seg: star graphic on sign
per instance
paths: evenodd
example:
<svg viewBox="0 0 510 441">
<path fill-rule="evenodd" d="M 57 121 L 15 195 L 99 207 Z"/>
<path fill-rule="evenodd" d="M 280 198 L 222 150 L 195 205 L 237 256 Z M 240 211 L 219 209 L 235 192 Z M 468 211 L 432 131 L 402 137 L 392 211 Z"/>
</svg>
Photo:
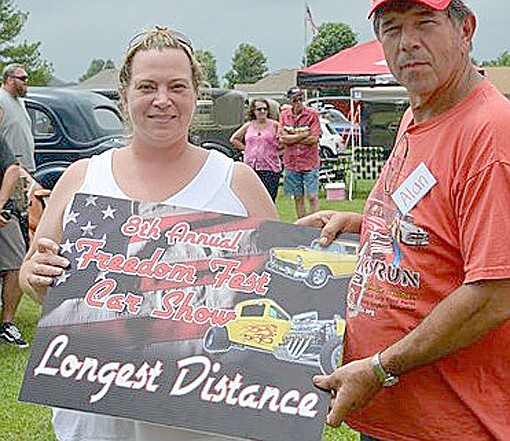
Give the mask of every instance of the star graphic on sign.
<svg viewBox="0 0 510 441">
<path fill-rule="evenodd" d="M 82 256 L 76 258 L 77 268 L 80 268 L 82 265 L 85 258 Z"/>
<path fill-rule="evenodd" d="M 55 278 L 56 284 L 56 286 L 60 286 L 59 285 L 66 282 L 67 280 L 71 275 L 71 274 L 64 272 L 61 275 Z"/>
<path fill-rule="evenodd" d="M 62 253 L 72 253 L 72 248 L 74 245 L 75 244 L 69 241 L 71 240 L 67 239 L 65 243 L 61 244 L 60 247 L 62 251 Z"/>
<path fill-rule="evenodd" d="M 96 200 L 99 198 L 96 196 L 90 195 L 86 198 L 85 205 L 86 207 L 91 205 L 96 206 Z"/>
<path fill-rule="evenodd" d="M 92 225 L 91 221 L 89 220 L 87 224 L 87 225 L 80 227 L 80 228 L 85 236 L 88 235 L 92 237 L 93 235 L 93 230 L 97 228 L 97 225 Z"/>
<path fill-rule="evenodd" d="M 71 222 L 77 223 L 77 219 L 80 213 L 72 211 L 66 216 L 65 221 L 65 223 L 66 225 Z"/>
<path fill-rule="evenodd" d="M 105 220 L 108 218 L 114 219 L 114 214 L 117 210 L 112 208 L 111 205 L 107 205 L 109 206 L 105 209 L 107 210 L 102 210 L 103 216 L 103 220 Z"/>
<path fill-rule="evenodd" d="M 95 282 L 101 281 L 106 279 L 107 277 L 108 271 L 99 271 L 95 279 Z"/>
</svg>

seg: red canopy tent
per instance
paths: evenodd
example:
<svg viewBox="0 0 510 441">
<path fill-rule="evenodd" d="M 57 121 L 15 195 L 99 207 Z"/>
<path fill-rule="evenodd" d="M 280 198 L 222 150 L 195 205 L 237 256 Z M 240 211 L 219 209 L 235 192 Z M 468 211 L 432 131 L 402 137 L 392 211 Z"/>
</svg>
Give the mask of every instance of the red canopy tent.
<svg viewBox="0 0 510 441">
<path fill-rule="evenodd" d="M 388 67 L 385 58 L 382 47 L 378 40 L 372 40 L 340 51 L 334 55 L 304 69 L 298 71 L 297 78 L 298 85 L 302 87 L 313 88 L 327 88 L 359 86 L 386 85 L 393 85 L 397 84 Z"/>
</svg>

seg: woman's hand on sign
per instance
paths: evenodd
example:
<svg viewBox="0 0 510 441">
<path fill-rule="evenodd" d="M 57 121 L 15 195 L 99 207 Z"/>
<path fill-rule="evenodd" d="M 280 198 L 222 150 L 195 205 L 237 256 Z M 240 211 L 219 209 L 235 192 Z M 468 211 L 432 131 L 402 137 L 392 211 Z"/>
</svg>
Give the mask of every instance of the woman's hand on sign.
<svg viewBox="0 0 510 441">
<path fill-rule="evenodd" d="M 69 260 L 59 255 L 59 246 L 54 240 L 43 237 L 38 239 L 32 248 L 33 251 L 31 255 L 27 257 L 20 270 L 20 280 L 23 286 L 27 288 L 32 297 L 41 304 L 44 297 L 45 290 L 53 283 L 54 278 L 62 275 L 64 271 L 70 264 Z"/>
</svg>

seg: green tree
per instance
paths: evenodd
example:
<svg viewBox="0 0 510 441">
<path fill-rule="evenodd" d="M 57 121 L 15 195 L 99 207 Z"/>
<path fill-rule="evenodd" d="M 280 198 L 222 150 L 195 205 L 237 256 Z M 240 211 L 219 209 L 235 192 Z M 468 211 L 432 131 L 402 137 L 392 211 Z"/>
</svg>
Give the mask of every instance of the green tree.
<svg viewBox="0 0 510 441">
<path fill-rule="evenodd" d="M 207 50 L 202 50 L 200 49 L 195 52 L 195 56 L 201 64 L 203 68 L 204 72 L 205 80 L 211 87 L 219 87 L 219 82 L 217 70 L 217 63 L 216 59 L 212 53 Z"/>
<path fill-rule="evenodd" d="M 87 79 L 92 77 L 104 70 L 116 68 L 114 62 L 110 59 L 106 60 L 102 59 L 93 59 L 86 73 L 79 78 L 79 82 L 83 82 Z"/>
<path fill-rule="evenodd" d="M 504 50 L 496 59 L 491 60 L 487 60 L 482 63 L 483 66 L 510 66 L 510 53 L 508 50 Z"/>
<path fill-rule="evenodd" d="M 335 54 L 336 53 L 357 43 L 357 35 L 347 24 L 341 23 L 324 23 L 319 26 L 317 35 L 313 38 L 312 42 L 308 45 L 306 53 L 306 60 L 303 60 L 303 65 L 308 66 L 316 63 Z"/>
<path fill-rule="evenodd" d="M 44 85 L 48 84 L 52 77 L 53 69 L 51 63 L 41 58 L 40 48 L 41 42 L 31 43 L 24 41 L 20 43 L 16 43 L 17 38 L 28 20 L 28 13 L 16 9 L 11 0 L 0 0 L 0 69 L 11 63 L 18 63 L 23 65 L 27 71 L 32 85 Z"/>
<path fill-rule="evenodd" d="M 226 87 L 233 88 L 235 84 L 243 83 L 248 84 L 254 83 L 261 79 L 267 72 L 267 60 L 263 52 L 255 46 L 245 43 L 241 43 L 238 47 L 232 59 L 231 69 L 226 73 L 224 77 L 226 81 Z"/>
<path fill-rule="evenodd" d="M 113 61 L 114 60 L 108 59 L 105 64 L 104 66 L 104 70 L 115 69 L 115 65 Z"/>
</svg>

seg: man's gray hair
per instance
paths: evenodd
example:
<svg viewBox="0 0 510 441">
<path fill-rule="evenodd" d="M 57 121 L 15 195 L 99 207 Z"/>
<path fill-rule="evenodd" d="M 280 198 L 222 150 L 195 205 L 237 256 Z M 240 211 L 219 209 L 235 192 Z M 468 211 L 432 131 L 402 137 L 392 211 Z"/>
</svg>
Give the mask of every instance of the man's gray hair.
<svg viewBox="0 0 510 441">
<path fill-rule="evenodd" d="M 470 16 L 474 16 L 474 12 L 461 0 L 453 0 L 449 7 L 447 8 L 447 12 L 449 17 L 458 23 L 463 23 L 466 18 Z"/>
<path fill-rule="evenodd" d="M 18 69 L 26 69 L 24 68 L 26 67 L 21 64 L 17 63 L 11 63 L 4 67 L 2 74 L 3 81 L 5 81 L 7 78 L 12 77 L 15 75 L 15 71 Z"/>
<path fill-rule="evenodd" d="M 451 19 L 457 24 L 462 24 L 466 18 L 470 16 L 474 16 L 474 12 L 465 4 L 463 0 L 453 0 L 449 6 L 446 11 Z M 379 37 L 380 23 L 381 14 L 384 9 L 384 6 L 382 6 L 375 11 L 373 21 L 373 28 L 376 36 Z M 395 0 L 394 5 L 395 9 L 400 10 L 404 10 L 406 9 L 415 2 L 412 0 Z"/>
</svg>

